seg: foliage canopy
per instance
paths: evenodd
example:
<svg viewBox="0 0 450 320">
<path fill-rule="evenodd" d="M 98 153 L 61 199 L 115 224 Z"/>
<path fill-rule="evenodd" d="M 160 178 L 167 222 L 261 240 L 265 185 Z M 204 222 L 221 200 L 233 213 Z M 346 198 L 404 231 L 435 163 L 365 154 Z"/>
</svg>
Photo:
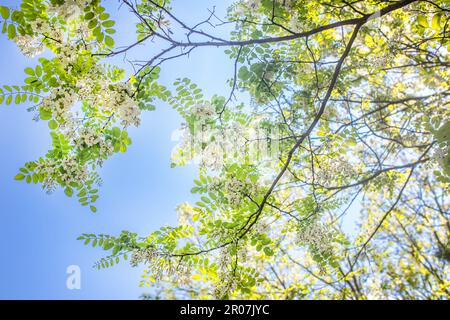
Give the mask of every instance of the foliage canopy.
<svg viewBox="0 0 450 320">
<path fill-rule="evenodd" d="M 117 236 L 85 233 L 79 237 L 86 245 L 99 246 L 109 253 L 95 264 L 99 268 L 109 267 L 128 257 L 132 266 L 143 263 L 148 265 L 140 284 L 159 287 L 164 298 L 206 298 L 363 299 L 378 298 L 441 299 L 450 297 L 450 219 L 448 189 L 450 182 L 449 60 L 450 46 L 450 0 L 347 1 L 243 0 L 232 3 L 224 19 L 211 10 L 206 19 L 191 27 L 176 15 L 167 0 L 141 1 L 119 0 L 121 12 L 134 17 L 136 36 L 126 47 L 115 48 L 115 22 L 99 0 L 25 0 L 16 8 L 0 7 L 3 33 L 29 58 L 47 51 L 52 58 L 39 57 L 36 64 L 25 69 L 25 84 L 0 86 L 0 104 L 28 104 L 36 119 L 47 122 L 53 145 L 45 156 L 26 163 L 14 179 L 42 185 L 48 191 L 58 188 L 95 212 L 100 178 L 96 171 L 112 154 L 126 151 L 131 142 L 126 128 L 139 125 L 141 112 L 152 110 L 161 102 L 168 102 L 184 119 L 182 141 L 173 154 L 172 167 L 197 162 L 200 171 L 192 189 L 199 202 L 180 204 L 177 210 L 180 224 L 142 236 L 126 230 Z M 172 85 L 158 81 L 166 62 L 192 54 L 204 47 L 217 47 L 230 57 L 233 77 L 229 81 L 229 96 L 207 95 L 196 84 L 181 75 Z M 135 74 L 126 74 L 123 66 L 111 63 L 111 57 L 131 55 L 136 46 L 154 41 L 160 51 L 149 54 L 146 61 L 134 63 Z M 360 201 L 361 217 L 357 234 L 346 234 L 341 227 L 342 218 Z M 222 38 L 220 28 L 232 29 L 228 37 Z"/>
</svg>

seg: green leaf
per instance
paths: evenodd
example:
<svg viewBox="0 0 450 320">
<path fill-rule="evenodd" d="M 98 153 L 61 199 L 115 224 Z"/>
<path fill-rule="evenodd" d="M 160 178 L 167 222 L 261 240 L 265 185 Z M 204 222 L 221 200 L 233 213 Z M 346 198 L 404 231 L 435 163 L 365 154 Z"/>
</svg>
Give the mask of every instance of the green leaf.
<svg viewBox="0 0 450 320">
<path fill-rule="evenodd" d="M 36 74 L 39 78 L 42 74 L 42 68 L 39 64 L 36 68 Z"/>
<path fill-rule="evenodd" d="M 73 189 L 69 187 L 67 187 L 64 191 L 65 194 L 69 197 L 71 197 L 73 194 Z"/>
<path fill-rule="evenodd" d="M 94 29 L 97 25 L 97 21 L 95 20 L 91 20 L 88 24 L 88 28 L 90 29 Z"/>
<path fill-rule="evenodd" d="M 48 125 L 50 129 L 55 130 L 58 126 L 57 122 L 54 120 L 50 120 L 52 121 L 49 121 Z"/>
<path fill-rule="evenodd" d="M 419 15 L 417 18 L 417 23 L 421 26 L 425 28 L 428 28 L 428 19 L 423 15 Z"/>
<path fill-rule="evenodd" d="M 99 19 L 102 20 L 106 20 L 108 19 L 110 15 L 107 13 L 103 13 L 99 15 Z"/>
<path fill-rule="evenodd" d="M 249 72 L 247 67 L 245 66 L 244 66 L 239 69 L 238 76 L 241 80 L 245 81 L 249 79 L 250 77 L 250 72 Z"/>
<path fill-rule="evenodd" d="M 14 39 L 16 36 L 16 29 L 14 25 L 13 24 L 9 24 L 7 30 L 8 38 L 10 39 Z"/>
<path fill-rule="evenodd" d="M 0 6 L 0 13 L 3 19 L 5 19 L 5 20 L 9 18 L 10 14 L 10 12 L 9 8 L 4 6 Z"/>
<path fill-rule="evenodd" d="M 99 43 L 103 42 L 104 38 L 104 34 L 103 33 L 99 33 L 96 37 L 96 38 Z"/>
<path fill-rule="evenodd" d="M 24 174 L 20 174 L 20 173 L 16 175 L 14 179 L 17 180 L 22 180 L 26 177 L 25 176 Z"/>
<path fill-rule="evenodd" d="M 108 250 L 112 248 L 114 245 L 114 243 L 110 241 L 106 241 L 104 244 L 103 248 L 105 249 L 103 250 Z"/>
<path fill-rule="evenodd" d="M 25 69 L 25 73 L 32 76 L 35 76 L 35 72 L 33 68 L 28 67 L 26 68 Z"/>
<path fill-rule="evenodd" d="M 439 30 L 440 30 L 441 15 L 439 14 L 435 14 L 432 19 L 432 28 L 438 31 Z"/>
<path fill-rule="evenodd" d="M 112 255 L 116 255 L 120 250 L 120 246 L 114 246 L 112 253 Z"/>
<path fill-rule="evenodd" d="M 34 76 L 26 78 L 24 82 L 27 84 L 33 85 L 38 81 L 37 78 L 36 78 Z"/>
<path fill-rule="evenodd" d="M 109 28 L 113 27 L 115 25 L 115 21 L 109 20 L 102 23 L 102 24 L 104 27 Z"/>
<path fill-rule="evenodd" d="M 43 120 L 50 120 L 52 117 L 52 113 L 50 111 L 40 110 L 40 119 Z"/>
<path fill-rule="evenodd" d="M 112 37 L 108 36 L 106 36 L 104 40 L 106 45 L 110 47 L 113 47 L 114 45 L 114 41 Z"/>
<path fill-rule="evenodd" d="M 84 17 L 86 21 L 87 20 L 91 20 L 95 16 L 93 12 L 90 12 L 86 13 Z"/>
<path fill-rule="evenodd" d="M 102 33 L 102 30 L 100 26 L 96 26 L 98 27 L 95 27 L 93 31 L 93 35 L 97 37 L 98 36 Z"/>
<path fill-rule="evenodd" d="M 264 253 L 268 256 L 273 256 L 274 252 L 273 251 L 270 247 L 264 247 Z"/>
</svg>

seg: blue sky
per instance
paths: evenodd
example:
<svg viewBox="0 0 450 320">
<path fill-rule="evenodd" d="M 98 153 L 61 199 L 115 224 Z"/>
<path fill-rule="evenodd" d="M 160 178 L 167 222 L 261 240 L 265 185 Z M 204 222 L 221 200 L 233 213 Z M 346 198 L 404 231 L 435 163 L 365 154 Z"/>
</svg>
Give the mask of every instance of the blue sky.
<svg viewBox="0 0 450 320">
<path fill-rule="evenodd" d="M 125 154 L 116 155 L 105 163 L 100 172 L 104 181 L 98 203 L 98 211 L 95 215 L 84 207 L 79 206 L 76 200 L 66 197 L 61 190 L 49 195 L 42 191 L 39 186 L 14 181 L 13 177 L 24 163 L 44 155 L 51 144 L 46 122 L 36 122 L 32 120 L 33 114 L 26 111 L 27 105 L 11 106 L 0 105 L 0 152 L 1 156 L 0 175 L 0 299 L 136 299 L 145 290 L 138 287 L 141 268 L 132 268 L 125 262 L 106 270 L 98 271 L 91 266 L 103 255 L 100 250 L 87 248 L 75 238 L 84 232 L 94 233 L 118 234 L 122 230 L 130 230 L 144 235 L 166 224 L 174 224 L 176 220 L 175 206 L 192 198 L 189 191 L 196 174 L 196 167 L 170 168 L 170 153 L 175 144 L 171 139 L 172 132 L 180 126 L 181 119 L 166 103 L 159 103 L 156 111 L 144 113 L 141 126 L 129 131 L 134 143 Z M 197 51 L 190 57 L 165 64 L 162 71 L 162 83 L 170 84 L 178 77 L 189 77 L 203 88 L 207 96 L 215 94 L 228 95 L 229 89 L 224 81 L 232 76 L 233 64 L 223 53 L 223 49 L 205 48 Z M 36 60 L 23 58 L 14 43 L 8 41 L 4 35 L 0 35 L 0 84 L 23 84 L 24 67 L 36 65 Z M 174 10 L 187 21 L 197 22 L 209 15 L 206 9 L 216 6 L 217 12 L 224 13 L 227 1 L 175 1 L 173 3 Z M 117 21 L 117 45 L 124 45 L 135 40 L 132 18 L 123 7 L 119 12 L 117 1 L 107 1 L 108 10 Z M 81 290 L 68 290 L 66 286 L 66 268 L 70 265 L 78 265 L 81 269 Z M 159 50 L 157 43 L 149 46 L 137 48 L 133 54 L 142 57 L 148 56 L 148 50 Z M 0 1 L 2 5 L 17 6 L 18 1 Z M 110 60 L 127 68 L 120 58 Z"/>
</svg>

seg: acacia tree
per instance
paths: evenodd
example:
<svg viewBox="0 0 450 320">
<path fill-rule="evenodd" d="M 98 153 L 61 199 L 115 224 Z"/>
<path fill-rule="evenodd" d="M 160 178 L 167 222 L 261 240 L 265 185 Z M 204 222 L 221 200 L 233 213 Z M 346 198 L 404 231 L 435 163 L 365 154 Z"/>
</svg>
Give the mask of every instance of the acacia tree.
<svg viewBox="0 0 450 320">
<path fill-rule="evenodd" d="M 180 224 L 141 236 L 127 230 L 117 236 L 85 233 L 78 239 L 109 252 L 95 264 L 100 269 L 129 258 L 131 265 L 147 264 L 141 284 L 159 286 L 163 298 L 283 298 L 287 299 L 446 298 L 450 297 L 450 234 L 448 188 L 450 181 L 449 35 L 450 0 L 347 1 L 245 0 L 233 2 L 224 18 L 211 9 L 203 21 L 191 26 L 174 14 L 168 0 L 117 1 L 123 13 L 136 17 L 136 38 L 123 48 L 114 47 L 115 24 L 99 0 L 23 0 L 18 8 L 0 7 L 4 32 L 26 56 L 35 56 L 47 50 L 54 58 L 39 58 L 37 66 L 26 68 L 25 85 L 0 87 L 0 103 L 29 103 L 36 119 L 47 121 L 54 146 L 43 158 L 26 163 L 15 179 L 42 185 L 47 191 L 62 187 L 68 196 L 76 195 L 81 204 L 96 212 L 98 174 L 95 169 L 116 152 L 125 152 L 131 141 L 126 128 L 139 125 L 141 113 L 166 100 L 184 119 L 181 142 L 173 155 L 173 166 L 196 162 L 200 170 L 191 192 L 198 194 L 198 202 L 181 204 L 177 210 Z M 171 85 L 157 81 L 167 61 L 194 54 L 205 46 L 224 50 L 234 64 L 227 97 L 205 93 L 188 78 L 179 78 Z M 361 203 L 361 218 L 357 235 L 346 234 L 339 225 L 356 201 Z M 144 62 L 130 59 L 136 46 L 155 41 L 160 51 L 150 54 Z M 126 74 L 122 65 L 110 65 L 108 58 L 125 55 L 134 65 L 135 74 Z M 233 29 L 225 39 L 222 28 Z"/>
</svg>

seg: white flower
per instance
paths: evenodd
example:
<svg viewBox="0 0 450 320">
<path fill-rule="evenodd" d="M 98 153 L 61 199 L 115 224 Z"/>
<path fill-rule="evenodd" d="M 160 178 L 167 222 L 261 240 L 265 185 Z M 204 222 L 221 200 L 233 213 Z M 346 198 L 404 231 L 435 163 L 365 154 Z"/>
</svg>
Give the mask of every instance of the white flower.
<svg viewBox="0 0 450 320">
<path fill-rule="evenodd" d="M 256 186 L 249 180 L 244 182 L 240 180 L 233 176 L 225 180 L 224 184 L 224 188 L 226 192 L 226 196 L 229 202 L 231 207 L 235 207 L 239 206 L 246 195 L 250 195 L 256 191 Z"/>
<path fill-rule="evenodd" d="M 224 156 L 224 152 L 220 144 L 214 143 L 213 143 L 209 145 L 203 150 L 202 151 L 200 155 L 200 166 L 213 169 L 220 169 L 220 168 L 223 164 Z"/>
<path fill-rule="evenodd" d="M 444 160 L 447 155 L 447 151 L 441 148 L 437 147 L 434 151 L 433 156 L 437 162 L 441 163 L 442 164 Z"/>
<path fill-rule="evenodd" d="M 30 22 L 30 25 L 33 31 L 33 32 L 42 34 L 46 33 L 50 33 L 52 30 L 52 28 L 50 24 L 47 20 L 41 18 L 37 18 L 36 20 Z"/>
<path fill-rule="evenodd" d="M 81 184 L 87 180 L 88 176 L 88 171 L 86 166 L 81 164 L 77 160 L 74 156 L 69 155 L 61 160 L 47 160 L 38 163 L 35 169 L 36 173 L 43 175 L 44 178 L 43 183 L 44 188 L 48 190 L 52 190 L 56 185 L 57 181 L 61 180 L 64 184 L 69 185 L 72 183 Z"/>
<path fill-rule="evenodd" d="M 133 251 L 130 261 L 130 265 L 135 268 L 138 264 L 143 263 L 148 263 L 152 261 L 156 258 L 156 254 L 155 251 L 150 248 L 146 248 L 148 249 L 137 249 Z"/>
<path fill-rule="evenodd" d="M 78 0 L 65 0 L 63 4 L 50 7 L 48 10 L 48 13 L 57 15 L 68 21 L 73 20 L 78 18 L 82 12 L 82 8 L 84 8 L 89 2 L 90 1 Z"/>
<path fill-rule="evenodd" d="M 80 137 L 80 142 L 84 143 L 87 147 L 90 147 L 100 143 L 101 136 L 100 135 L 95 128 L 89 127 L 85 127 L 81 129 L 79 133 Z"/>
<path fill-rule="evenodd" d="M 324 167 L 316 168 L 315 173 L 316 182 L 322 185 L 330 185 L 334 181 L 337 176 L 341 177 L 350 178 L 354 176 L 356 172 L 355 167 L 345 159 L 339 158 L 340 159 L 335 159 L 330 163 L 324 163 Z"/>
<path fill-rule="evenodd" d="M 112 141 L 108 141 L 102 140 L 100 142 L 100 153 L 101 155 L 110 156 L 114 153 L 114 148 L 111 142 Z"/>
<path fill-rule="evenodd" d="M 180 205 L 177 207 L 176 213 L 177 211 L 178 223 L 181 225 L 187 225 L 191 224 L 189 222 L 192 217 L 195 213 L 194 209 L 193 208 L 190 204 L 186 203 L 184 203 Z"/>
<path fill-rule="evenodd" d="M 140 124 L 140 117 L 141 111 L 138 106 L 136 106 L 134 101 L 131 99 L 126 99 L 128 100 L 124 103 L 118 106 L 118 110 L 119 116 L 121 120 L 121 124 L 125 127 L 129 126 L 130 125 L 139 126 Z"/>
<path fill-rule="evenodd" d="M 215 109 L 213 107 L 210 103 L 203 103 L 205 104 L 198 105 L 191 108 L 190 113 L 196 116 L 197 121 L 201 122 L 202 123 L 212 118 L 212 117 L 216 115 Z"/>
<path fill-rule="evenodd" d="M 331 234 L 327 226 L 323 224 L 319 221 L 314 221 L 311 223 L 305 223 L 300 226 L 299 231 L 297 237 L 297 242 L 302 245 L 310 245 L 315 247 L 320 252 L 325 252 L 329 253 L 332 249 L 332 239 Z"/>
<path fill-rule="evenodd" d="M 31 58 L 42 53 L 44 51 L 44 47 L 42 43 L 39 39 L 28 36 L 17 35 L 14 39 L 17 45 L 24 55 Z"/>
<path fill-rule="evenodd" d="M 261 0 L 245 0 L 244 3 L 244 5 L 248 8 L 252 10 L 256 10 L 260 7 L 261 3 Z"/>
</svg>

